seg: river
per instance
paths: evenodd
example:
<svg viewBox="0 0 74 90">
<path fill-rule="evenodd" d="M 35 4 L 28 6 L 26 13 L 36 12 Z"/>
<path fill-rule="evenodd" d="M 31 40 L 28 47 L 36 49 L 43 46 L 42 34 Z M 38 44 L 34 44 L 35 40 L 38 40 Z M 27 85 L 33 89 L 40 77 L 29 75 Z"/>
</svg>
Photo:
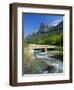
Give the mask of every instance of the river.
<svg viewBox="0 0 74 90">
<path fill-rule="evenodd" d="M 43 52 L 40 50 L 34 50 L 34 54 L 33 55 L 36 59 L 44 61 L 46 64 L 47 62 L 47 69 L 46 67 L 43 71 L 43 73 L 47 74 L 48 73 L 62 73 L 63 71 L 63 57 L 59 56 L 54 56 L 54 54 L 56 54 L 57 52 L 57 54 L 61 52 L 61 51 L 56 50 L 46 51 L 48 52 Z"/>
</svg>

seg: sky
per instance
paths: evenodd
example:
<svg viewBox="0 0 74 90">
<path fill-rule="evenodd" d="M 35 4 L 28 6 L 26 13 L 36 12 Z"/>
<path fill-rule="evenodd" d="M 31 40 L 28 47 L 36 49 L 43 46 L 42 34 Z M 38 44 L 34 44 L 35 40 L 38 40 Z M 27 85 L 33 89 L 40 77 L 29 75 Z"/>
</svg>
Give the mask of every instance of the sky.
<svg viewBox="0 0 74 90">
<path fill-rule="evenodd" d="M 63 14 L 62 16 L 60 15 L 47 15 L 39 14 L 27 13 L 23 13 L 23 17 L 24 21 L 23 19 L 24 25 L 24 37 L 26 37 L 28 35 L 32 34 L 33 32 L 38 30 L 41 23 L 42 23 L 46 24 L 44 25 L 55 26 L 63 20 Z"/>
</svg>

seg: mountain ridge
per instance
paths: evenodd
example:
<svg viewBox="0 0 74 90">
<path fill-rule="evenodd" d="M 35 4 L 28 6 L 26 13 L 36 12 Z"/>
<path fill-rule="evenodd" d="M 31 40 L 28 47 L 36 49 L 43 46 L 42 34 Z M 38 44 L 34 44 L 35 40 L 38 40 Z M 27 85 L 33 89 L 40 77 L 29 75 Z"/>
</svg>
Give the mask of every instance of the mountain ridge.
<svg viewBox="0 0 74 90">
<path fill-rule="evenodd" d="M 37 32 L 33 32 L 32 34 L 27 36 L 26 38 L 29 38 L 30 36 L 30 38 L 37 35 L 42 34 L 46 34 L 46 33 L 50 34 L 54 33 L 52 34 L 57 33 L 63 32 L 63 21 L 61 21 L 58 25 L 50 27 L 49 26 L 42 23 L 41 23 L 38 31 Z"/>
<path fill-rule="evenodd" d="M 62 39 L 63 41 L 63 22 L 62 20 L 59 24 L 50 28 L 48 25 L 43 25 L 45 24 L 41 23 L 39 29 L 36 33 L 34 32 L 30 35 L 28 35 L 25 39 L 26 42 L 36 44 L 57 44 L 59 40 L 59 45 L 61 42 L 61 46 L 63 43 Z"/>
</svg>

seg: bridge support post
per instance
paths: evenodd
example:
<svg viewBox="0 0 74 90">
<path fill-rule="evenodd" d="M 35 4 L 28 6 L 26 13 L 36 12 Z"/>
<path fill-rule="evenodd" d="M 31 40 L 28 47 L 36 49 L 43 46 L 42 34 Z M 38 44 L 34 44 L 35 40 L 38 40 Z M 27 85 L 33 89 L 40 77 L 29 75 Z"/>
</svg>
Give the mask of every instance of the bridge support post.
<svg viewBox="0 0 74 90">
<path fill-rule="evenodd" d="M 45 48 L 45 52 L 47 52 L 47 48 Z"/>
</svg>

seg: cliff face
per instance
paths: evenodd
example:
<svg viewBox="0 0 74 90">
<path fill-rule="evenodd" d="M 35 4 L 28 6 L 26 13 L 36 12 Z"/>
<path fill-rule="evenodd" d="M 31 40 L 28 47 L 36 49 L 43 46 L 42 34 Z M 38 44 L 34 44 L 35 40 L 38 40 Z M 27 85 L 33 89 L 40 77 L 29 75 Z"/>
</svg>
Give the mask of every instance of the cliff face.
<svg viewBox="0 0 74 90">
<path fill-rule="evenodd" d="M 48 32 L 49 30 L 49 26 L 48 25 L 44 25 L 42 22 L 41 24 L 38 32 Z"/>
</svg>

